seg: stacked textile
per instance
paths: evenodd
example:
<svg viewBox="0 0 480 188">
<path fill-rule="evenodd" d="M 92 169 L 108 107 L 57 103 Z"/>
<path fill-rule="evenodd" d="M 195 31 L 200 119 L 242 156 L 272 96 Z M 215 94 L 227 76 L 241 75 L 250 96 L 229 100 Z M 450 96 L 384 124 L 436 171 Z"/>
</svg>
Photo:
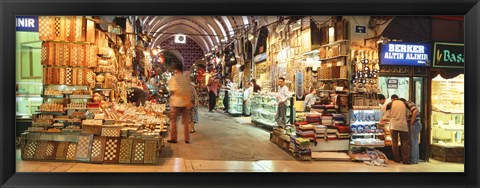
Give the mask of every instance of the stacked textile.
<svg viewBox="0 0 480 188">
<path fill-rule="evenodd" d="M 326 111 L 326 106 L 322 105 L 314 105 L 312 106 L 310 111 L 312 112 L 323 113 Z"/>
<path fill-rule="evenodd" d="M 315 127 L 313 125 L 309 124 L 305 125 L 300 125 L 297 130 L 296 132 L 298 136 L 299 136 L 306 139 L 315 140 Z"/>
<path fill-rule="evenodd" d="M 327 126 L 327 139 L 330 140 L 336 140 L 337 138 L 337 133 L 338 131 L 336 127 L 334 126 Z"/>
<path fill-rule="evenodd" d="M 346 119 L 344 114 L 332 114 L 334 122 L 335 127 L 336 126 L 339 125 L 345 125 L 345 119 Z"/>
<path fill-rule="evenodd" d="M 327 127 L 323 125 L 319 124 L 317 125 L 315 125 L 315 135 L 317 139 L 325 139 L 326 141 L 327 137 Z"/>
<path fill-rule="evenodd" d="M 321 117 L 321 124 L 327 126 L 332 126 L 333 124 L 333 116 L 330 114 L 323 114 Z"/>
<path fill-rule="evenodd" d="M 328 105 L 324 106 L 326 107 L 326 112 L 329 113 L 336 113 L 335 105 Z"/>
<path fill-rule="evenodd" d="M 312 113 L 307 113 L 306 116 L 306 121 L 309 123 L 313 123 L 322 121 L 321 120 L 321 118 L 322 114 L 317 112 L 310 112 Z"/>
</svg>

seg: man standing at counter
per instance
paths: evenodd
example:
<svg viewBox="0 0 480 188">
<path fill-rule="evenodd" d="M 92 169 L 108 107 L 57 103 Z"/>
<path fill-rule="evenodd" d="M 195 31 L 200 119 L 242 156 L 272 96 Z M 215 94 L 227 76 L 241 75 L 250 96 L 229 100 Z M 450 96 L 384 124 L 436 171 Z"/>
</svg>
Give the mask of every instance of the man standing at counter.
<svg viewBox="0 0 480 188">
<path fill-rule="evenodd" d="M 278 81 L 279 86 L 278 87 L 278 92 L 277 97 L 276 97 L 279 102 L 276 115 L 275 118 L 276 121 L 278 126 L 284 128 L 286 127 L 286 113 L 287 107 L 289 104 L 289 98 L 290 96 L 288 88 L 285 84 L 285 78 L 281 77 L 280 77 Z"/>
</svg>

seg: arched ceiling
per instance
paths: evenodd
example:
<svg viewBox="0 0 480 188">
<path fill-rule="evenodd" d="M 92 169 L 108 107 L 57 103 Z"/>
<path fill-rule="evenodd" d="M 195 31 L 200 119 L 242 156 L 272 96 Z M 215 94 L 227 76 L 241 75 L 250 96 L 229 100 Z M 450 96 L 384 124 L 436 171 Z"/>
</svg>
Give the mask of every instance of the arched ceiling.
<svg viewBox="0 0 480 188">
<path fill-rule="evenodd" d="M 222 41 L 228 41 L 238 33 L 238 28 L 245 28 L 251 21 L 251 17 L 247 16 L 141 16 L 140 18 L 144 26 L 145 31 L 154 37 L 153 42 L 149 45 L 152 47 L 157 46 L 170 37 L 175 33 L 192 34 L 188 36 L 200 46 L 205 53 L 209 52 L 217 46 L 221 46 Z"/>
</svg>

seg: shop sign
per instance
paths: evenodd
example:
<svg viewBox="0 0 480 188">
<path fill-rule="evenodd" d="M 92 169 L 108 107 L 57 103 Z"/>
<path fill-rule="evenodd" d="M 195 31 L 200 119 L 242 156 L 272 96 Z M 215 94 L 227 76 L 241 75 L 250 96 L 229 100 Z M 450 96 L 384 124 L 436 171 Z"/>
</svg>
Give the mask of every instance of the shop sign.
<svg viewBox="0 0 480 188">
<path fill-rule="evenodd" d="M 459 68 L 463 68 L 465 63 L 464 48 L 464 44 L 458 43 L 441 43 L 435 42 L 434 45 L 434 56 L 433 67 L 438 67 Z"/>
<path fill-rule="evenodd" d="M 16 19 L 16 31 L 23 31 L 34 32 L 38 32 L 38 16 L 17 16 Z"/>
<path fill-rule="evenodd" d="M 256 63 L 266 60 L 267 55 L 265 54 L 267 53 L 263 53 L 261 54 L 260 54 L 254 57 L 254 62 Z"/>
<path fill-rule="evenodd" d="M 355 28 L 355 33 L 358 34 L 366 34 L 366 26 L 362 25 L 356 25 Z"/>
<path fill-rule="evenodd" d="M 414 43 L 394 42 L 390 42 L 384 45 L 381 45 L 380 54 L 380 65 L 393 65 L 414 66 L 428 66 L 431 61 L 431 45 L 423 43 Z"/>
<path fill-rule="evenodd" d="M 398 79 L 387 79 L 387 88 L 390 89 L 398 89 Z"/>
<path fill-rule="evenodd" d="M 380 66 L 380 73 L 391 74 L 410 74 L 411 70 L 411 67 L 405 66 Z"/>
</svg>

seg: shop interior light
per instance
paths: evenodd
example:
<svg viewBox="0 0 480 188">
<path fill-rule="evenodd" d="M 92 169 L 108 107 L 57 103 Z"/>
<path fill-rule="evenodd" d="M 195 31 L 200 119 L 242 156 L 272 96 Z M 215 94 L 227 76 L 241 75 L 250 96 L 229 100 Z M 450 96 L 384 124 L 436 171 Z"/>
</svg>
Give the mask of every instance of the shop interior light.
<svg viewBox="0 0 480 188">
<path fill-rule="evenodd" d="M 148 50 L 144 50 L 146 51 L 143 51 L 144 55 L 146 56 L 150 55 L 150 52 Z"/>
<path fill-rule="evenodd" d="M 253 34 L 249 34 L 248 36 L 248 40 L 252 41 L 254 39 L 254 35 Z"/>
<path fill-rule="evenodd" d="M 290 27 L 291 31 L 295 31 L 301 28 L 301 20 L 299 20 L 295 22 L 290 25 Z"/>
<path fill-rule="evenodd" d="M 276 31 L 278 33 L 282 32 L 285 28 L 285 25 L 282 24 L 282 25 L 277 26 Z"/>
</svg>

